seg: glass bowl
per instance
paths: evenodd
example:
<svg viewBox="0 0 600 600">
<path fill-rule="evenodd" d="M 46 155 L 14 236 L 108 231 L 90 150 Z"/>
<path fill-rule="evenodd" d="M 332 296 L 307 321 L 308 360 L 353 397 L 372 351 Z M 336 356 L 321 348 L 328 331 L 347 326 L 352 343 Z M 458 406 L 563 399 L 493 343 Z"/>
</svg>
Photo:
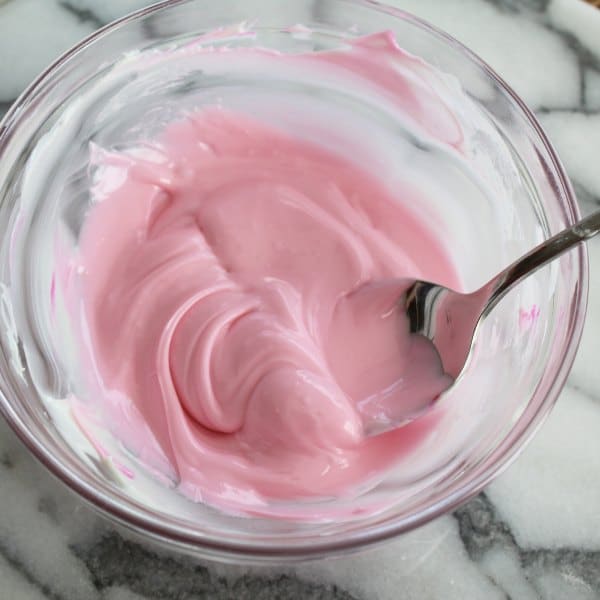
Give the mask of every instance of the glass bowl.
<svg viewBox="0 0 600 600">
<path fill-rule="evenodd" d="M 111 453 L 90 442 L 77 426 L 68 399 L 87 395 L 77 371 L 81 360 L 72 314 L 53 277 L 76 249 L 81 224 L 90 201 L 89 142 L 115 148 L 162 128 L 184 106 L 240 102 L 240 87 L 260 99 L 262 83 L 236 75 L 235 86 L 226 78 L 210 78 L 188 61 L 161 63 L 144 57 L 168 55 L 203 34 L 220 29 L 208 43 L 269 48 L 281 52 L 311 52 L 343 46 L 347 39 L 385 30 L 392 31 L 400 46 L 445 73 L 449 98 L 469 136 L 468 168 L 489 186 L 484 194 L 460 168 L 452 170 L 450 189 L 437 191 L 445 201 L 431 202 L 425 192 L 419 210 L 446 240 L 466 289 L 474 288 L 547 236 L 574 222 L 579 216 L 574 194 L 559 160 L 535 118 L 518 97 L 487 65 L 454 39 L 409 14 L 366 0 L 258 0 L 240 1 L 168 0 L 133 14 L 102 29 L 65 54 L 30 86 L 9 111 L 0 126 L 0 298 L 1 302 L 0 409 L 17 434 L 47 469 L 108 517 L 142 535 L 193 554 L 224 560 L 259 562 L 295 560 L 352 551 L 405 532 L 457 507 L 487 485 L 523 448 L 554 404 L 572 364 L 584 321 L 587 286 L 587 253 L 583 246 L 562 257 L 509 294 L 486 321 L 468 373 L 432 411 L 437 425 L 376 487 L 348 500 L 331 500 L 312 507 L 319 518 L 295 518 L 295 507 L 283 507 L 278 518 L 234 516 L 188 499 L 147 471 L 114 439 L 103 440 Z M 395 128 L 386 126 L 385 173 L 409 173 L 394 149 Z M 429 178 L 423 178 L 424 192 L 435 189 L 437 169 L 448 168 L 448 157 L 441 151 Z M 417 139 L 404 159 L 415 166 L 421 149 Z M 60 319 L 49 319 L 50 304 L 57 304 Z M 322 87 L 313 97 L 329 99 L 327 84 Z"/>
</svg>

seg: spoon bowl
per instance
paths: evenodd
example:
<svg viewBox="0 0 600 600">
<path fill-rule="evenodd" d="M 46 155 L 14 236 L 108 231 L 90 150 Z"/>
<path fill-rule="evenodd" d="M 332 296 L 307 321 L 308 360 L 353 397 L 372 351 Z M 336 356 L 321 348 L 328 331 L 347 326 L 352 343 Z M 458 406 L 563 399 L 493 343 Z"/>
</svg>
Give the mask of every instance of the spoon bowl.
<svg viewBox="0 0 600 600">
<path fill-rule="evenodd" d="M 421 344 L 424 339 L 434 346 L 444 371 L 448 375 L 447 386 L 441 393 L 434 396 L 422 396 L 408 406 L 396 406 L 382 419 L 380 414 L 376 420 L 365 419 L 365 430 L 369 436 L 377 435 L 408 424 L 428 412 L 439 397 L 450 389 L 465 371 L 477 341 L 477 332 L 480 324 L 504 296 L 524 279 L 567 251 L 600 233 L 600 209 L 542 243 L 499 273 L 476 291 L 469 293 L 461 293 L 433 283 L 424 281 L 409 282 L 399 301 L 400 310 L 404 311 L 408 320 L 411 335 Z"/>
</svg>

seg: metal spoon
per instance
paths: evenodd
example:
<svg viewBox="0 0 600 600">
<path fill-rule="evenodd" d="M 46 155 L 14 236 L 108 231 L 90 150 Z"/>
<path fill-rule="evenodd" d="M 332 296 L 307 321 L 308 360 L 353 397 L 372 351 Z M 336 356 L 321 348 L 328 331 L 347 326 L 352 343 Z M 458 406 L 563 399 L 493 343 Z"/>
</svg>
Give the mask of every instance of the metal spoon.
<svg viewBox="0 0 600 600">
<path fill-rule="evenodd" d="M 498 274 L 477 291 L 467 294 L 459 293 L 439 285 L 423 281 L 416 281 L 410 285 L 400 299 L 400 305 L 405 311 L 408 318 L 411 333 L 425 337 L 436 347 L 444 370 L 451 378 L 446 392 L 463 373 L 471 355 L 479 325 L 504 295 L 525 278 L 578 244 L 591 238 L 600 232 L 600 209 L 569 228 L 548 239 Z M 397 413 L 383 427 L 381 423 L 369 433 L 374 435 L 405 425 L 427 412 L 437 398 L 432 398 L 416 410 L 413 404 L 409 414 L 403 414 L 400 406 Z"/>
</svg>

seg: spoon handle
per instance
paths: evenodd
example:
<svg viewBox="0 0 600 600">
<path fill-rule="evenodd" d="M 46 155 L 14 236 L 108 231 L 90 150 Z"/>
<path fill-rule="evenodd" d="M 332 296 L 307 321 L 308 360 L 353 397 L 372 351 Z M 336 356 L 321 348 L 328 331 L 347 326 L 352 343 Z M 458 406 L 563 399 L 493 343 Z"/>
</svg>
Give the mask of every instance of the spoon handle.
<svg viewBox="0 0 600 600">
<path fill-rule="evenodd" d="M 484 312 L 491 310 L 500 299 L 516 284 L 526 277 L 580 243 L 600 233 L 600 209 L 579 221 L 571 227 L 562 231 L 545 241 L 501 272 L 483 287 L 489 292 L 489 299 Z"/>
</svg>

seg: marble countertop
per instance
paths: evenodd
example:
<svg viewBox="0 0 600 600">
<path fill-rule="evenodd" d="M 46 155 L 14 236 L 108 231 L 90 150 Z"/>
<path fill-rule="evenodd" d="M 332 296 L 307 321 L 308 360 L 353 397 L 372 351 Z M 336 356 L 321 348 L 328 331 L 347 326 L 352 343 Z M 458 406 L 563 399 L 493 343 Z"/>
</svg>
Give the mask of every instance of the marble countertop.
<svg viewBox="0 0 600 600">
<path fill-rule="evenodd" d="M 591 282 L 588 321 L 576 363 L 556 409 L 521 457 L 477 498 L 456 511 L 382 547 L 352 557 L 283 569 L 205 565 L 127 540 L 59 484 L 30 457 L 5 424 L 0 421 L 0 598 L 8 600 L 41 599 L 65 600 L 214 599 L 406 600 L 411 599 L 586 600 L 600 598 L 600 379 L 600 237 L 590 242 Z M 571 176 L 584 213 L 600 205 L 600 11 L 577 0 L 387 0 L 444 28 L 479 53 L 513 86 L 535 112 L 557 148 Z M 0 116 L 34 76 L 63 50 L 108 21 L 147 3 L 143 0 L 0 0 Z"/>
</svg>

